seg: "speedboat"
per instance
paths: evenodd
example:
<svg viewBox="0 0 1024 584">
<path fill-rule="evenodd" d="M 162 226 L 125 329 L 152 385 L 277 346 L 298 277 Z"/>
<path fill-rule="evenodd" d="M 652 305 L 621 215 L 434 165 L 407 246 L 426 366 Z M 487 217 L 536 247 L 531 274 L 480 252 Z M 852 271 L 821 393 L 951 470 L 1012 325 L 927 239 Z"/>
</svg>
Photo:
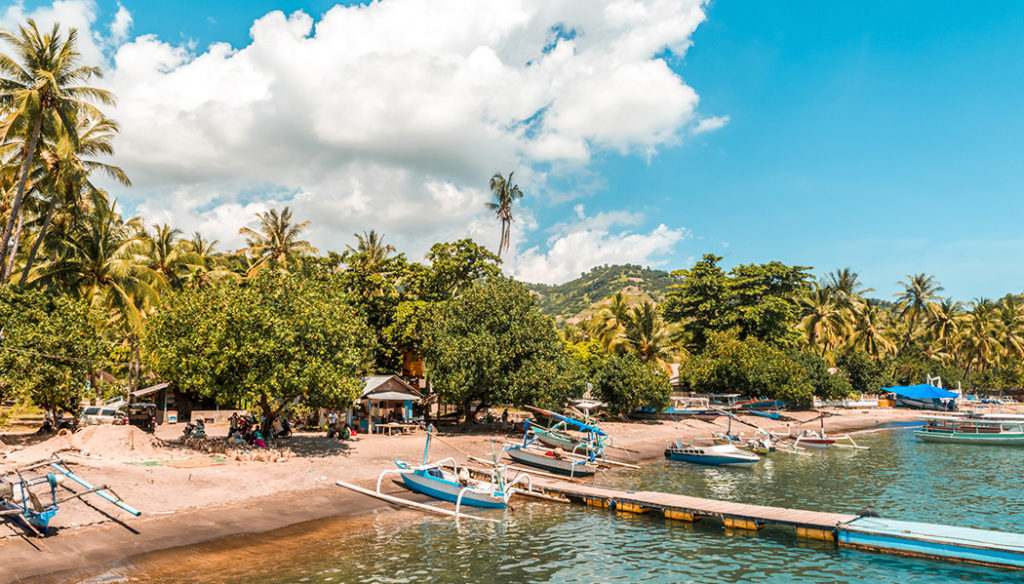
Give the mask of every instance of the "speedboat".
<svg viewBox="0 0 1024 584">
<path fill-rule="evenodd" d="M 674 441 L 670 447 L 665 450 L 665 457 L 668 459 L 700 464 L 731 466 L 750 466 L 761 460 L 758 455 L 738 449 L 732 443 L 717 444 L 712 441 L 695 439 L 689 443 L 684 443 L 679 440 Z"/>
</svg>

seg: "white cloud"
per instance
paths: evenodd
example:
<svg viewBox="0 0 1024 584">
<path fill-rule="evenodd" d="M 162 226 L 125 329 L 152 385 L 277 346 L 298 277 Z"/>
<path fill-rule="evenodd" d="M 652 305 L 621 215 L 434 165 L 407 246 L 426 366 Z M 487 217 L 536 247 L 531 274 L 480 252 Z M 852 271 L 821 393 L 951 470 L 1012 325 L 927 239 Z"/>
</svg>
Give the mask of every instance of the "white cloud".
<svg viewBox="0 0 1024 584">
<path fill-rule="evenodd" d="M 723 116 L 714 116 L 700 119 L 698 123 L 691 129 L 692 134 L 696 135 L 722 128 L 730 121 L 730 117 L 727 115 Z"/>
<path fill-rule="evenodd" d="M 119 3 L 117 11 L 109 27 L 110 33 L 110 38 L 113 44 L 120 44 L 127 40 L 133 23 L 133 18 L 129 10 Z"/>
<path fill-rule="evenodd" d="M 496 244 L 496 222 L 483 206 L 489 176 L 514 169 L 525 193 L 513 232 L 516 242 L 535 225 L 529 207 L 550 194 L 546 172 L 584 172 L 595 151 L 650 154 L 677 142 L 696 122 L 697 94 L 660 57 L 668 50 L 680 57 L 690 45 L 690 36 L 705 17 L 703 0 L 384 0 L 363 5 L 333 7 L 318 21 L 303 13 L 271 12 L 252 23 L 250 44 L 237 49 L 221 42 L 199 50 L 147 35 L 130 39 L 132 15 L 122 6 L 107 27 L 98 27 L 92 0 L 62 0 L 32 13 L 86 30 L 108 29 L 108 35 L 86 34 L 82 53 L 91 61 L 108 65 L 105 83 L 120 99 L 112 115 L 121 125 L 116 160 L 136 183 L 130 191 L 112 189 L 125 205 L 153 220 L 168 221 L 188 231 L 199 229 L 230 247 L 242 244 L 236 230 L 268 205 L 291 205 L 297 218 L 311 220 L 309 238 L 321 249 L 341 249 L 354 232 L 375 228 L 415 257 L 438 239 L 476 234 Z M 561 262 L 552 272 L 580 271 L 557 250 L 577 237 L 597 261 L 643 261 L 683 238 L 682 231 L 660 227 L 649 233 L 611 233 L 609 226 L 639 227 L 639 216 L 610 210 L 571 225 L 556 224 L 549 254 L 533 248 L 528 259 Z M 9 26 L 30 15 L 19 4 L 4 11 L 0 22 Z"/>
<path fill-rule="evenodd" d="M 546 252 L 535 246 L 513 256 L 510 268 L 516 278 L 529 282 L 553 284 L 573 279 L 596 265 L 630 263 L 649 265 L 662 265 L 673 254 L 674 246 L 690 236 L 685 228 L 670 228 L 662 224 L 648 233 L 638 233 L 627 231 L 613 232 L 612 227 L 619 225 L 638 225 L 643 218 L 637 214 L 601 213 L 589 218 L 584 214 L 582 205 L 576 205 L 576 211 L 579 219 L 576 223 L 557 225 L 558 233 L 548 240 Z"/>
</svg>

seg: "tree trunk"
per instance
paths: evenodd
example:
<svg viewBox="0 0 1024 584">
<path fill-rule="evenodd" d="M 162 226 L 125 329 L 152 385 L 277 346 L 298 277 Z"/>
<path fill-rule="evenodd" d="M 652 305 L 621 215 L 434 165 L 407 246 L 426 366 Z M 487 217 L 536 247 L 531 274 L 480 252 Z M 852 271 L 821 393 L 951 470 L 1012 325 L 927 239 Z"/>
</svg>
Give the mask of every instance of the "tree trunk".
<svg viewBox="0 0 1024 584">
<path fill-rule="evenodd" d="M 473 421 L 475 416 L 471 404 L 471 400 L 466 400 L 463 405 L 464 415 L 465 416 L 464 423 L 464 427 L 468 428 Z"/>
<path fill-rule="evenodd" d="M 22 210 L 18 215 L 17 223 L 13 239 L 13 244 L 9 252 L 9 256 L 3 270 L 2 277 L 0 277 L 0 282 L 6 283 L 8 280 L 13 269 L 18 249 L 20 245 L 20 240 L 23 230 L 24 214 Z"/>
<path fill-rule="evenodd" d="M 48 210 L 42 227 L 31 249 L 21 276 L 19 283 L 19 288 L 24 288 L 28 275 L 40 246 L 45 237 L 55 210 L 55 206 L 51 206 Z"/>
<path fill-rule="evenodd" d="M 261 392 L 260 397 L 260 408 L 264 418 L 263 422 L 261 425 L 261 433 L 263 434 L 265 442 L 269 445 L 273 438 L 273 423 L 276 417 L 276 413 L 270 404 L 266 394 Z"/>
<path fill-rule="evenodd" d="M 20 212 L 21 206 L 30 172 L 41 128 L 42 107 L 40 107 L 35 118 L 22 173 L 11 209 L 11 213 L 0 239 L 0 259 L 7 256 L 10 240 L 16 219 Z"/>
</svg>

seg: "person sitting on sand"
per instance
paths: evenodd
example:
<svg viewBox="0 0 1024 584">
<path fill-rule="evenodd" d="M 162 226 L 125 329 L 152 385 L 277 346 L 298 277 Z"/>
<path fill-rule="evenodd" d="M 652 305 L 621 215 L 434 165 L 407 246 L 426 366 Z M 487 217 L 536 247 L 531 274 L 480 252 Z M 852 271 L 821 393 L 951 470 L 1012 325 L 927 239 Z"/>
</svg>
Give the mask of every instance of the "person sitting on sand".
<svg viewBox="0 0 1024 584">
<path fill-rule="evenodd" d="M 266 448 L 267 446 L 262 434 L 259 430 L 253 430 L 253 438 L 252 442 L 253 446 L 260 448 Z"/>
</svg>

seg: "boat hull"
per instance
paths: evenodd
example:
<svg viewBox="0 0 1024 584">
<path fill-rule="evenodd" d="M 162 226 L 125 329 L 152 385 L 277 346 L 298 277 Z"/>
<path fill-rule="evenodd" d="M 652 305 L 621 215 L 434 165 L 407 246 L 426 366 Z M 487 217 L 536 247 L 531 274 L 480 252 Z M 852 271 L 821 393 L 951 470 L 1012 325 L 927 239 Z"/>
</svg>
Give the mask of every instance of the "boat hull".
<svg viewBox="0 0 1024 584">
<path fill-rule="evenodd" d="M 926 442 L 973 444 L 1015 446 L 1024 446 L 1024 433 L 996 433 L 990 434 L 947 432 L 933 432 L 921 430 L 913 432 L 916 437 Z"/>
<path fill-rule="evenodd" d="M 406 487 L 415 492 L 427 495 L 445 501 L 456 502 L 463 486 L 437 477 L 423 474 L 418 471 L 411 473 L 403 473 L 401 477 Z M 489 508 L 507 508 L 506 503 L 501 499 L 487 493 L 472 489 L 465 491 L 460 504 L 476 507 Z"/>
<path fill-rule="evenodd" d="M 755 460 L 738 459 L 731 457 L 686 455 L 666 452 L 667 459 L 699 464 L 719 466 L 729 466 L 746 467 L 751 466 L 758 461 Z"/>
<path fill-rule="evenodd" d="M 550 472 L 575 477 L 586 477 L 595 475 L 595 468 L 580 464 L 574 464 L 570 461 L 564 460 L 559 460 L 541 453 L 524 450 L 520 448 L 512 448 L 504 452 L 515 462 Z"/>
</svg>

